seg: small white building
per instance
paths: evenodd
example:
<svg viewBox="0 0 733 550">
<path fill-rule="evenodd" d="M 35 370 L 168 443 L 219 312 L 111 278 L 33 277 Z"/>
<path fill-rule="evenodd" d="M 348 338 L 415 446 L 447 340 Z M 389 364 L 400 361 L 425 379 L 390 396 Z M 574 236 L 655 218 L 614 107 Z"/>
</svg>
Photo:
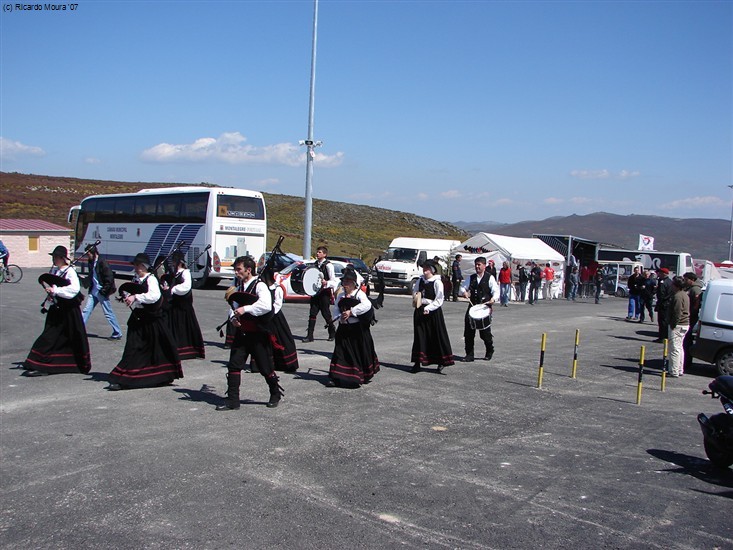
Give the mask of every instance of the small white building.
<svg viewBox="0 0 733 550">
<path fill-rule="evenodd" d="M 57 245 L 65 246 L 70 253 L 71 233 L 69 228 L 57 225 L 43 220 L 33 219 L 0 219 L 0 239 L 9 251 L 10 255 L 10 263 L 15 264 L 22 268 L 49 267 L 53 264 L 49 255 Z"/>
</svg>

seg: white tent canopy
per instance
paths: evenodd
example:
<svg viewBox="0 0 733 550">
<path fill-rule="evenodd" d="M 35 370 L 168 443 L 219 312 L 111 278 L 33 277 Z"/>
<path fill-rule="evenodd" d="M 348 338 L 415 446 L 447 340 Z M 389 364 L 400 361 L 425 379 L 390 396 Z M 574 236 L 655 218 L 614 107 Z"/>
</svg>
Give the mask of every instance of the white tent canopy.
<svg viewBox="0 0 733 550">
<path fill-rule="evenodd" d="M 512 270 L 513 280 L 517 280 L 517 269 L 519 265 L 529 266 L 533 261 L 542 266 L 549 262 L 555 271 L 553 294 L 558 296 L 562 291 L 564 276 L 564 269 L 565 259 L 562 255 L 538 238 L 519 238 L 481 232 L 470 238 L 451 250 L 451 257 L 461 253 L 461 269 L 465 277 L 474 273 L 474 262 L 477 257 L 484 256 L 488 260 L 494 260 L 498 272 L 503 262 L 508 261 Z"/>
</svg>

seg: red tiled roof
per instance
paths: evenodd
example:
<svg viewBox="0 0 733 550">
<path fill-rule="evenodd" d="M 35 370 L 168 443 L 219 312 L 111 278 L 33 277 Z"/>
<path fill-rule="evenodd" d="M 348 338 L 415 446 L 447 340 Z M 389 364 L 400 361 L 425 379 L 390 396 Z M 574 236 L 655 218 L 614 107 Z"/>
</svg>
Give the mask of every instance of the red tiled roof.
<svg viewBox="0 0 733 550">
<path fill-rule="evenodd" d="M 42 220 L 36 219 L 0 219 L 0 231 L 8 232 L 25 231 L 58 231 L 69 232 L 71 229 L 59 225 Z"/>
</svg>

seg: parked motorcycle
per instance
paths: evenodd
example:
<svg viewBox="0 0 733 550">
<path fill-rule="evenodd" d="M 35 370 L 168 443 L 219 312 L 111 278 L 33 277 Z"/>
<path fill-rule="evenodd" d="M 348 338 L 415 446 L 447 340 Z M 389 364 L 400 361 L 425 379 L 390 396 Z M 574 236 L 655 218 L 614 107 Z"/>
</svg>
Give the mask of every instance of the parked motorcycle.
<svg viewBox="0 0 733 550">
<path fill-rule="evenodd" d="M 701 412 L 697 418 L 702 430 L 704 438 L 704 449 L 709 459 L 715 466 L 728 467 L 733 463 L 733 375 L 722 375 L 713 380 L 708 386 L 710 391 L 705 390 L 701 393 L 720 400 L 725 412 L 708 417 Z"/>
</svg>

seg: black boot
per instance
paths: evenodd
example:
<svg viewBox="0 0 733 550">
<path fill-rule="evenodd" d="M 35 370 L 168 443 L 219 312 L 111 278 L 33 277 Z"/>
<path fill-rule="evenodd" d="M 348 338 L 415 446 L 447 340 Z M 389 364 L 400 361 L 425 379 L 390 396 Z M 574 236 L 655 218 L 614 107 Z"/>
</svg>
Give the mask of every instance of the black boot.
<svg viewBox="0 0 733 550">
<path fill-rule="evenodd" d="M 334 324 L 329 324 L 328 327 L 328 341 L 333 341 L 335 338 L 336 328 L 335 330 Z"/>
<path fill-rule="evenodd" d="M 277 407 L 281 399 L 284 395 L 284 390 L 279 384 L 279 379 L 274 372 L 265 379 L 269 387 L 270 393 L 270 398 L 267 404 L 267 408 L 272 408 Z"/>
<path fill-rule="evenodd" d="M 224 403 L 216 407 L 216 411 L 236 410 L 240 408 L 240 399 L 239 390 L 241 378 L 240 372 L 236 371 L 231 371 L 227 373 L 227 381 L 228 387 Z"/>
<path fill-rule="evenodd" d="M 307 342 L 313 342 L 314 340 L 314 332 L 316 321 L 315 319 L 309 319 L 308 323 L 307 334 L 306 338 L 302 341 Z"/>
</svg>

